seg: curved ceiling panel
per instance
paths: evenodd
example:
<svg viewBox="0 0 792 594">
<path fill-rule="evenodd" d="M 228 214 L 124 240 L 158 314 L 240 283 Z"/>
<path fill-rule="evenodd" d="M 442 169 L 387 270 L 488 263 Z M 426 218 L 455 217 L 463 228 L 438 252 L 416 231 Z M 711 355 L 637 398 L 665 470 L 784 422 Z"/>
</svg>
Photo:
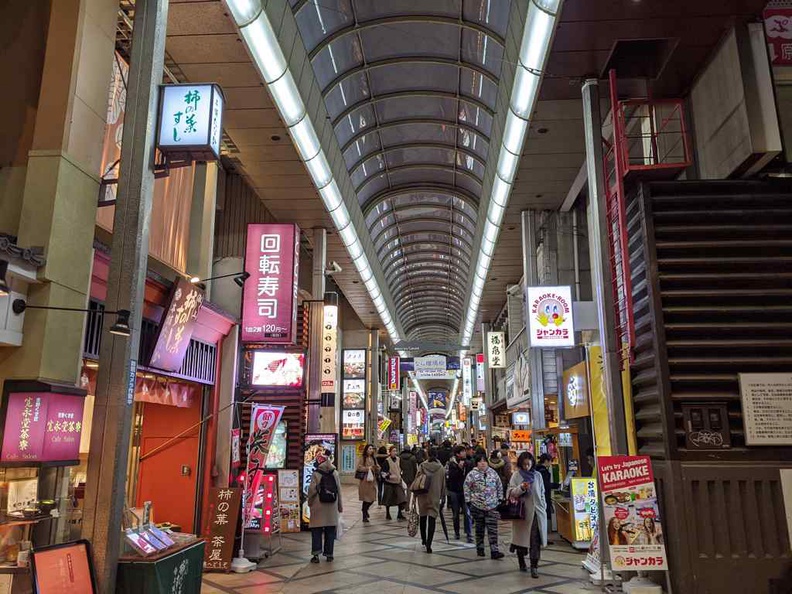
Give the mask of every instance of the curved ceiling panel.
<svg viewBox="0 0 792 594">
<path fill-rule="evenodd" d="M 429 340 L 448 339 L 459 334 L 478 221 L 478 207 L 488 158 L 511 0 L 387 0 L 290 0 L 341 150 L 394 301 L 396 312 L 409 336 Z"/>
</svg>

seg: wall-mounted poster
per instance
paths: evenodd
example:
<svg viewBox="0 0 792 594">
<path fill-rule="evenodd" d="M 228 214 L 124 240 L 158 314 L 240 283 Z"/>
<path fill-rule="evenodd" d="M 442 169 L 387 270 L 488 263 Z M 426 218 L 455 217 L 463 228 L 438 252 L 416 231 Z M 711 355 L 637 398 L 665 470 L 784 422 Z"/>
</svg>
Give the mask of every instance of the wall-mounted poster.
<svg viewBox="0 0 792 594">
<path fill-rule="evenodd" d="M 307 529 L 310 518 L 310 512 L 307 502 L 307 494 L 315 468 L 316 457 L 326 450 L 330 450 L 335 458 L 338 451 L 338 434 L 334 433 L 326 434 L 306 434 L 303 447 L 302 501 L 301 505 L 302 513 L 302 526 Z"/>
<path fill-rule="evenodd" d="M 300 500 L 299 477 L 299 471 L 290 469 L 278 470 L 279 497 L 280 507 L 280 528 L 282 533 L 292 533 L 300 531 Z"/>
<path fill-rule="evenodd" d="M 341 462 L 339 471 L 343 473 L 354 473 L 356 466 L 356 445 L 352 444 L 346 444 L 342 446 Z"/>
<path fill-rule="evenodd" d="M 348 349 L 343 351 L 343 377 L 347 379 L 365 379 L 366 369 L 366 349 Z"/>
<path fill-rule="evenodd" d="M 337 357 L 337 345 L 338 305 L 325 304 L 323 310 L 322 353 L 321 378 L 321 383 L 322 393 L 336 393 Z"/>
<path fill-rule="evenodd" d="M 342 420 L 341 424 L 342 430 L 342 440 L 360 440 L 364 439 L 365 423 L 365 410 L 348 410 L 344 409 L 342 412 Z"/>
<path fill-rule="evenodd" d="M 365 408 L 365 379 L 357 379 L 351 380 L 345 379 L 343 382 L 343 408 L 348 409 L 361 409 Z"/>
</svg>

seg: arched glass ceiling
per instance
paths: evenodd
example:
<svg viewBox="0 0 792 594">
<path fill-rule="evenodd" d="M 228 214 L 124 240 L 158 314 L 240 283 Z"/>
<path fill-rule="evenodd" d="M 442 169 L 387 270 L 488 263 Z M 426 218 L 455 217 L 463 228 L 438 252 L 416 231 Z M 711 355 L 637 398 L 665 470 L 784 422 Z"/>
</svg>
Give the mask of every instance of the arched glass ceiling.
<svg viewBox="0 0 792 594">
<path fill-rule="evenodd" d="M 511 0 L 290 0 L 332 123 L 395 304 L 397 314 L 409 336 L 431 340 L 454 338 L 460 333 L 478 219 L 477 212 L 487 162 Z"/>
</svg>

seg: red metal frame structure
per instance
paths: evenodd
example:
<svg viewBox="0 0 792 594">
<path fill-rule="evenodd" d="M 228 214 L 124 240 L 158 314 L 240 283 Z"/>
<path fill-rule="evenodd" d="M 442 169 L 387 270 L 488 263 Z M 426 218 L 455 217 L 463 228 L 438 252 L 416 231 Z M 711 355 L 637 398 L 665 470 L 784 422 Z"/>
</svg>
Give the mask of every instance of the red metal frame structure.
<svg viewBox="0 0 792 594">
<path fill-rule="evenodd" d="M 622 362 L 631 361 L 635 335 L 635 327 L 632 304 L 632 286 L 628 245 L 627 204 L 627 187 L 639 181 L 674 178 L 692 164 L 689 137 L 682 100 L 641 98 L 619 100 L 616 71 L 611 69 L 609 76 L 612 134 L 611 139 L 603 138 L 605 179 L 607 188 L 607 216 L 617 332 L 623 346 Z"/>
</svg>

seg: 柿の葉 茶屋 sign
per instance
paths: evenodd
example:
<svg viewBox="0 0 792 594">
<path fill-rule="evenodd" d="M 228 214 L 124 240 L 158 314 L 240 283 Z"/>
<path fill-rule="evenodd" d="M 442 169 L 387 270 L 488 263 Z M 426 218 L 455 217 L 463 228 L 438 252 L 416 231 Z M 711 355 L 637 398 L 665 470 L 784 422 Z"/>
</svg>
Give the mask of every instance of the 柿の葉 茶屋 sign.
<svg viewBox="0 0 792 594">
<path fill-rule="evenodd" d="M 219 161 L 222 135 L 224 96 L 219 86 L 215 84 L 174 84 L 161 86 L 160 108 L 158 124 L 157 147 L 162 153 L 177 160 L 198 161 Z"/>
</svg>

